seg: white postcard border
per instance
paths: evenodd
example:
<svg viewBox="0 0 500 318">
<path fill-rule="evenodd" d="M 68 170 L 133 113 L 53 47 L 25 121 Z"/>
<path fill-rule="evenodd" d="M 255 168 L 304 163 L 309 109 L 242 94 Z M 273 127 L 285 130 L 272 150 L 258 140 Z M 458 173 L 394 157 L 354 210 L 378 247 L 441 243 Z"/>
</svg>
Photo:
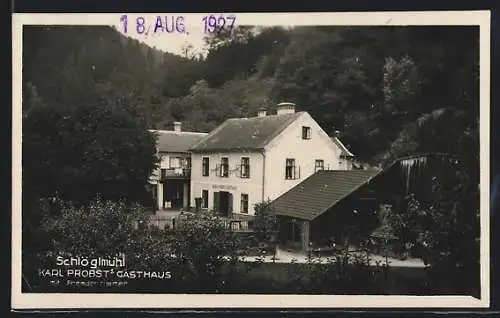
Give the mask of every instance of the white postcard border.
<svg viewBox="0 0 500 318">
<path fill-rule="evenodd" d="M 429 11 L 427 12 L 368 12 L 346 13 L 236 13 L 239 25 L 260 25 L 264 26 L 279 25 L 355 25 L 360 26 L 391 25 L 398 26 L 435 25 L 476 25 L 480 27 L 480 181 L 481 267 L 481 298 L 477 299 L 469 296 L 352 296 L 322 295 L 225 295 L 171 294 L 38 294 L 21 292 L 21 202 L 22 108 L 22 25 L 118 25 L 120 14 L 13 14 L 12 19 L 13 80 L 12 137 L 12 294 L 11 305 L 13 309 L 138 308 L 247 308 L 255 307 L 264 308 L 362 308 L 392 307 L 397 308 L 458 308 L 489 307 L 490 298 L 490 159 L 489 155 L 490 141 L 490 11 Z M 179 13 L 191 22 L 200 19 L 204 14 Z M 135 13 L 130 16 L 157 16 L 150 13 L 141 14 Z"/>
</svg>

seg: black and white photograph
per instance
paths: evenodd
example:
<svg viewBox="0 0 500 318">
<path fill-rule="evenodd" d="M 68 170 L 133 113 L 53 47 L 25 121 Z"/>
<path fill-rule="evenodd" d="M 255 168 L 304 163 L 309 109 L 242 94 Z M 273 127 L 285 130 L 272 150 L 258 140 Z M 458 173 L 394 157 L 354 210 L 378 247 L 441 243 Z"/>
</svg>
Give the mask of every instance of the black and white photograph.
<svg viewBox="0 0 500 318">
<path fill-rule="evenodd" d="M 59 308 L 93 298 L 100 308 L 122 298 L 122 306 L 130 306 L 136 296 L 182 295 L 191 306 L 232 306 L 231 297 L 241 297 L 235 303 L 257 306 L 299 306 L 301 297 L 318 297 L 324 306 L 351 306 L 322 296 L 347 297 L 357 307 L 387 305 L 391 296 L 409 296 L 405 306 L 426 306 L 422 299 L 447 298 L 446 306 L 483 306 L 489 302 L 489 210 L 488 197 L 489 145 L 483 145 L 484 129 L 489 130 L 489 53 L 489 16 L 487 12 L 462 12 L 409 16 L 403 12 L 381 15 L 289 14 L 194 14 L 109 14 L 81 19 L 65 13 L 49 19 L 26 14 L 16 20 L 14 59 L 19 57 L 13 108 L 13 191 L 13 268 L 17 266 L 13 280 L 20 305 L 37 295 L 59 296 Z M 197 301 L 197 296 L 225 296 Z M 172 306 L 158 301 L 157 306 Z"/>
</svg>

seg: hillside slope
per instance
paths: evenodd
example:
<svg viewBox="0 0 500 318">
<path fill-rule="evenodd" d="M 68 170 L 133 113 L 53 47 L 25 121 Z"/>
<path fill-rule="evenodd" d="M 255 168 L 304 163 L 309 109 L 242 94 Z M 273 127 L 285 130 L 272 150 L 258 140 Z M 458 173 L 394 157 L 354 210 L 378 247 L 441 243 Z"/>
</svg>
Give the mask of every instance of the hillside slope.
<svg viewBox="0 0 500 318">
<path fill-rule="evenodd" d="M 131 105 L 137 107 L 152 128 L 168 128 L 174 120 L 182 120 L 185 128 L 208 132 L 229 117 L 254 116 L 259 107 L 273 107 L 278 101 L 294 101 L 300 110 L 309 111 L 328 133 L 340 130 L 344 141 L 361 159 L 373 163 L 379 163 L 397 156 L 430 151 L 455 152 L 465 147 L 477 147 L 478 109 L 478 29 L 462 27 L 304 27 L 291 29 L 271 28 L 249 33 L 249 27 L 240 28 L 230 36 L 207 38 L 209 53 L 205 59 L 183 57 L 161 52 L 122 35 L 110 27 L 93 26 L 53 27 L 25 26 L 23 68 L 24 112 L 40 103 L 63 107 L 86 104 Z"/>
</svg>

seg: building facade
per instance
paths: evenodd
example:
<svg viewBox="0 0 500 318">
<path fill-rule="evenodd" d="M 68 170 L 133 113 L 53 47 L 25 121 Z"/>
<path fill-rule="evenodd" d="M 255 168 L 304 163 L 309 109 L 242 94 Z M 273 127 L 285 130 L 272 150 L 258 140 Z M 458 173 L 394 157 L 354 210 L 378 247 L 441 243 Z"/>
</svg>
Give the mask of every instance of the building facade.
<svg viewBox="0 0 500 318">
<path fill-rule="evenodd" d="M 160 166 L 158 170 L 154 172 L 151 181 L 153 188 L 154 199 L 158 210 L 167 209 L 189 209 L 190 203 L 191 156 L 189 152 L 189 148 L 207 135 L 206 133 L 186 132 L 181 131 L 181 122 L 175 122 L 173 131 L 161 130 L 150 130 L 157 134 L 157 152 L 160 159 Z"/>
<path fill-rule="evenodd" d="M 278 105 L 276 114 L 270 115 L 261 110 L 256 117 L 228 119 L 191 148 L 191 206 L 195 206 L 195 198 L 201 198 L 201 209 L 220 211 L 224 215 L 254 215 L 254 205 L 268 200 L 272 200 L 294 187 L 309 176 L 320 170 L 343 170 L 352 168 L 351 162 L 353 155 L 345 148 L 337 137 L 330 137 L 307 112 L 295 112 L 295 105 L 290 103 L 282 103 Z"/>
</svg>

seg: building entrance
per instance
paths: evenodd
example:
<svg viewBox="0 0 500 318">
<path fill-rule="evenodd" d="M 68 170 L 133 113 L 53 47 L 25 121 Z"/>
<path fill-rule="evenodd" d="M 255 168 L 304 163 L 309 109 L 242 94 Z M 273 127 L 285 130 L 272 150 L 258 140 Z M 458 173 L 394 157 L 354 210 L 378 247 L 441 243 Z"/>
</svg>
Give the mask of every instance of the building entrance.
<svg viewBox="0 0 500 318">
<path fill-rule="evenodd" d="M 218 211 L 220 213 L 224 216 L 229 216 L 232 214 L 233 206 L 233 197 L 232 193 L 225 191 L 222 191 L 218 192 L 214 192 L 214 210 Z"/>
</svg>

